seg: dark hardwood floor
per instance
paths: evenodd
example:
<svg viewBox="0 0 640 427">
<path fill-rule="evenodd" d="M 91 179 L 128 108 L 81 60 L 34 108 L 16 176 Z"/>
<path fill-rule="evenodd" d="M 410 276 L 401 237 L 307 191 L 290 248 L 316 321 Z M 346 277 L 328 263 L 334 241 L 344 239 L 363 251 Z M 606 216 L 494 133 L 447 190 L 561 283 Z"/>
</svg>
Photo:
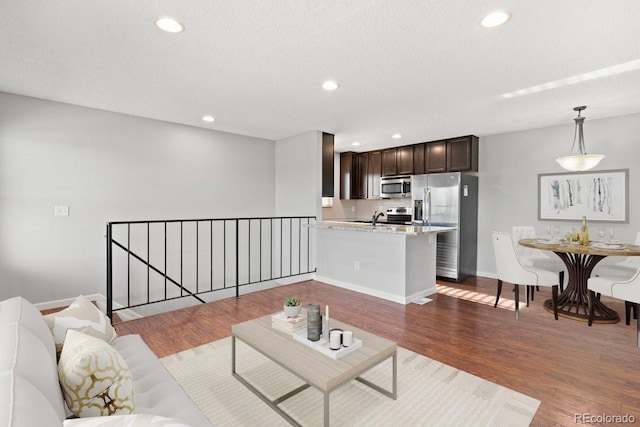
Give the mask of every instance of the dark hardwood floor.
<svg viewBox="0 0 640 427">
<path fill-rule="evenodd" d="M 616 324 L 598 324 L 588 327 L 586 323 L 563 318 L 556 321 L 542 306 L 544 300 L 550 297 L 550 290 L 542 287 L 529 307 L 521 307 L 520 320 L 515 320 L 513 311 L 492 307 L 496 289 L 496 280 L 483 278 L 474 278 L 458 284 L 440 282 L 458 290 L 458 297 L 439 294 L 432 296 L 433 301 L 424 305 L 411 304 L 403 305 L 364 295 L 314 281 L 308 281 L 245 295 L 238 299 L 233 298 L 117 324 L 116 329 L 120 335 L 139 333 L 156 354 L 161 357 L 228 336 L 233 324 L 281 310 L 283 298 L 293 295 L 300 297 L 304 304 L 315 302 L 330 306 L 331 316 L 394 341 L 406 348 L 538 399 L 542 402 L 532 423 L 536 426 L 575 425 L 575 414 L 614 415 L 630 414 L 640 423 L 640 349 L 636 347 L 636 333 L 635 320 L 630 326 L 624 325 L 624 303 L 603 297 L 603 301 L 621 315 L 622 321 Z M 502 296 L 513 299 L 512 286 L 505 286 Z M 461 297 L 486 301 L 474 302 Z"/>
</svg>

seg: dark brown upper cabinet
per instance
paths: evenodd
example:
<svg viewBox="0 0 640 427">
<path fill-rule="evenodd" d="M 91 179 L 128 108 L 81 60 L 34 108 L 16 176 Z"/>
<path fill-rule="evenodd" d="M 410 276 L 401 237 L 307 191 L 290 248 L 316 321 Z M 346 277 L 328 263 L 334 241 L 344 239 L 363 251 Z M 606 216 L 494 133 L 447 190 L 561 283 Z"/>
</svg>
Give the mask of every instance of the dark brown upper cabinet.
<svg viewBox="0 0 640 427">
<path fill-rule="evenodd" d="M 340 154 L 340 199 L 349 199 L 353 198 L 353 172 L 356 167 L 354 163 L 354 152 L 344 152 Z"/>
<path fill-rule="evenodd" d="M 452 172 L 466 172 L 470 171 L 474 172 L 478 172 L 478 137 L 474 136 L 466 136 L 447 140 L 447 171 Z"/>
<path fill-rule="evenodd" d="M 367 174 L 369 153 L 344 152 L 340 154 L 340 199 L 359 199 L 367 197 Z"/>
<path fill-rule="evenodd" d="M 386 149 L 382 151 L 382 176 L 393 176 L 397 175 L 397 165 L 396 161 L 397 155 L 397 148 L 392 148 L 390 149 Z"/>
<path fill-rule="evenodd" d="M 367 173 L 367 198 L 380 198 L 380 180 L 382 173 L 382 155 L 381 151 L 374 151 L 369 153 L 369 161 Z"/>
<path fill-rule="evenodd" d="M 425 174 L 425 143 L 420 143 L 422 144 L 417 144 L 413 145 L 413 174 Z"/>
<path fill-rule="evenodd" d="M 369 153 L 367 152 L 356 154 L 356 162 L 357 166 L 356 179 L 356 198 L 367 198 L 368 176 L 368 165 Z"/>
<path fill-rule="evenodd" d="M 413 145 L 398 147 L 396 153 L 397 175 L 410 175 L 414 173 L 414 154 Z"/>
<path fill-rule="evenodd" d="M 426 143 L 425 147 L 425 173 L 447 172 L 447 141 L 443 141 L 431 142 Z"/>
<path fill-rule="evenodd" d="M 478 137 L 470 135 L 446 140 L 436 141 L 361 153 L 350 152 L 340 153 L 340 199 L 380 198 L 380 178 L 387 176 L 450 172 L 478 172 Z M 323 195 L 324 193 L 324 178 L 323 180 Z"/>
<path fill-rule="evenodd" d="M 334 197 L 334 134 L 322 133 L 322 197 Z"/>
</svg>

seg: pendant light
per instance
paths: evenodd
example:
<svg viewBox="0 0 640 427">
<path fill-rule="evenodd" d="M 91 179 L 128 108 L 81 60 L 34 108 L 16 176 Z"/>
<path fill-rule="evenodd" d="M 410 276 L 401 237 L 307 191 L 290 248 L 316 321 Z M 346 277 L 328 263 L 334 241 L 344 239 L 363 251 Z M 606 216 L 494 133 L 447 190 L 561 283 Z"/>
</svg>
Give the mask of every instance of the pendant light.
<svg viewBox="0 0 640 427">
<path fill-rule="evenodd" d="M 554 160 L 563 168 L 570 171 L 583 171 L 588 170 L 596 166 L 605 156 L 601 154 L 587 154 L 585 147 L 583 133 L 583 124 L 586 117 L 581 117 L 581 113 L 587 106 L 579 106 L 572 109 L 578 112 L 578 117 L 574 119 L 576 124 L 574 134 L 574 138 L 571 152 L 572 154 L 576 143 L 576 135 L 578 138 L 578 150 L 579 154 L 559 157 Z"/>
</svg>

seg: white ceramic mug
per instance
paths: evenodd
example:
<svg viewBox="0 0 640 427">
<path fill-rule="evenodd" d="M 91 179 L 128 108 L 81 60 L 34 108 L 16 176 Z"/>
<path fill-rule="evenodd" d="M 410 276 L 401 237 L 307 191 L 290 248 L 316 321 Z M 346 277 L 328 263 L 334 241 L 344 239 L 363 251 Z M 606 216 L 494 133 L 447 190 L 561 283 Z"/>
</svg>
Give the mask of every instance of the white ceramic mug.
<svg viewBox="0 0 640 427">
<path fill-rule="evenodd" d="M 342 343 L 344 347 L 349 347 L 353 342 L 353 331 L 347 330 L 343 332 L 342 339 Z"/>
</svg>

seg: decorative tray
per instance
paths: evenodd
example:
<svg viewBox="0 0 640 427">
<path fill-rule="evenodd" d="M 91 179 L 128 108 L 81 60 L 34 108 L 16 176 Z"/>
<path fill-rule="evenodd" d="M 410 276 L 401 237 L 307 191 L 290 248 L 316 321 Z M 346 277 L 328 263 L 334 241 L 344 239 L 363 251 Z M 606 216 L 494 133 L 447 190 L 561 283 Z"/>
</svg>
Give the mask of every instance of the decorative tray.
<svg viewBox="0 0 640 427">
<path fill-rule="evenodd" d="M 293 332 L 293 338 L 298 341 L 331 358 L 338 359 L 345 355 L 350 353 L 362 347 L 362 341 L 354 336 L 352 344 L 348 347 L 342 347 L 337 350 L 332 350 L 329 346 L 328 341 L 321 338 L 320 340 L 315 342 L 307 339 L 307 329 L 306 328 Z"/>
</svg>

